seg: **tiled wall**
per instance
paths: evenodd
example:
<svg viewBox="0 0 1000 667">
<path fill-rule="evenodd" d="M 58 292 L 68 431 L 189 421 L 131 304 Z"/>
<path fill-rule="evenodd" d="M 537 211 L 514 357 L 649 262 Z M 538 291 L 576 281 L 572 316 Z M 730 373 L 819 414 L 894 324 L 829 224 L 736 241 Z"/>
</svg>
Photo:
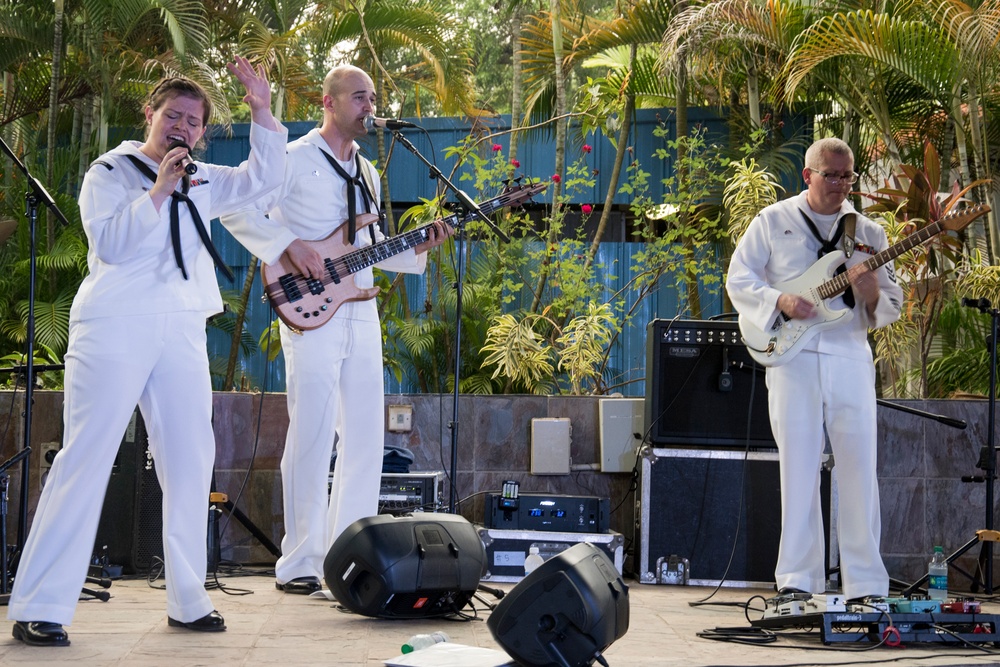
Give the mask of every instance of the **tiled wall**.
<svg viewBox="0 0 1000 667">
<path fill-rule="evenodd" d="M 983 474 L 975 466 L 986 443 L 987 402 L 974 400 L 902 401 L 906 406 L 967 421 L 967 429 L 954 429 L 934 420 L 883 407 L 879 409 L 879 471 L 882 496 L 882 549 L 891 576 L 909 583 L 923 574 L 933 545 L 941 544 L 949 554 L 968 542 L 985 523 L 986 485 L 961 482 L 961 476 Z M 456 434 L 458 510 L 470 520 L 480 521 L 483 514 L 482 493 L 499 490 L 502 480 L 519 480 L 522 493 L 543 492 L 610 497 L 613 529 L 626 534 L 626 547 L 631 543 L 634 495 L 629 493 L 633 477 L 626 473 L 607 474 L 588 469 L 574 470 L 568 475 L 530 475 L 529 446 L 532 417 L 569 417 L 572 425 L 571 459 L 576 466 L 599 461 L 598 404 L 595 397 L 461 396 Z M 226 493 L 263 533 L 280 545 L 282 510 L 278 468 L 287 424 L 284 394 L 267 395 L 262 400 L 259 394 L 217 393 L 214 400 L 217 444 L 216 489 Z M 413 427 L 410 433 L 387 433 L 387 444 L 410 448 L 416 459 L 411 471 L 450 469 L 453 395 L 388 395 L 384 403 L 413 405 Z M 61 439 L 62 392 L 37 391 L 33 410 L 32 441 L 35 445 Z M 273 563 L 274 557 L 237 520 L 230 520 L 223 538 L 223 558 L 244 563 Z M 0 391 L 0 427 L 11 421 L 3 430 L 2 461 L 15 454 L 23 442 L 23 395 Z M 15 465 L 11 470 L 7 543 L 16 543 L 21 470 Z M 28 507 L 32 511 L 38 499 L 39 457 L 32 457 Z M 972 569 L 981 550 L 978 542 L 961 561 Z M 967 585 L 953 572 L 951 588 L 967 590 Z M 450 497 L 445 487 L 444 505 Z M 119 433 L 107 436 L 120 441 Z"/>
</svg>

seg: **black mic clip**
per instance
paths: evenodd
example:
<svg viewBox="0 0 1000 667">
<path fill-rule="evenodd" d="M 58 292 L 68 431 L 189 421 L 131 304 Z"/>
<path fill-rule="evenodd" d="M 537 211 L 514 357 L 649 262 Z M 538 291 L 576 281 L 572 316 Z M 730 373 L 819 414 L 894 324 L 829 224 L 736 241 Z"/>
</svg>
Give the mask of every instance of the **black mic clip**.
<svg viewBox="0 0 1000 667">
<path fill-rule="evenodd" d="M 962 298 L 962 305 L 965 307 L 976 308 L 985 313 L 991 306 L 989 299 L 983 298 L 974 299 L 968 298 Z"/>
</svg>

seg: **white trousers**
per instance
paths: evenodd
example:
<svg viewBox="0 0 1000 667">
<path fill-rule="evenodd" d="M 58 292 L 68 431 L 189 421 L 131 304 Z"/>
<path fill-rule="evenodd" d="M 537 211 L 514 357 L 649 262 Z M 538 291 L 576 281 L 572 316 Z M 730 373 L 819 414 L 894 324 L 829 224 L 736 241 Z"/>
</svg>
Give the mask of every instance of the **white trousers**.
<svg viewBox="0 0 1000 667">
<path fill-rule="evenodd" d="M 384 390 L 380 323 L 335 317 L 321 328 L 296 334 L 281 326 L 282 349 L 285 356 L 289 426 L 281 464 L 285 533 L 281 545 L 282 554 L 274 567 L 278 584 L 306 576 L 323 577 L 323 563 L 334 540 L 354 521 L 377 513 L 384 444 Z M 330 464 L 336 432 L 338 456 L 331 494 L 327 494 Z"/>
<path fill-rule="evenodd" d="M 775 576 L 777 588 L 791 587 L 822 594 L 826 583 L 823 524 L 820 497 L 820 471 L 825 442 L 824 426 L 832 447 L 838 491 L 838 533 L 843 591 L 848 598 L 888 594 L 888 575 L 880 555 L 880 510 L 876 466 L 877 450 L 875 378 L 872 362 L 803 351 L 786 364 L 767 369 L 770 420 L 779 451 L 782 509 L 781 538 Z"/>
<path fill-rule="evenodd" d="M 216 447 L 211 422 L 212 403 L 204 313 L 187 312 L 144 316 L 103 318 L 71 323 L 65 363 L 64 447 L 56 456 L 43 489 L 14 582 L 8 613 L 10 620 L 71 623 L 87 572 L 111 469 L 136 403 L 145 421 L 157 475 L 163 494 L 163 538 L 168 616 L 183 622 L 193 621 L 214 610 L 204 586 L 207 564 L 207 528 L 208 500 Z"/>
</svg>

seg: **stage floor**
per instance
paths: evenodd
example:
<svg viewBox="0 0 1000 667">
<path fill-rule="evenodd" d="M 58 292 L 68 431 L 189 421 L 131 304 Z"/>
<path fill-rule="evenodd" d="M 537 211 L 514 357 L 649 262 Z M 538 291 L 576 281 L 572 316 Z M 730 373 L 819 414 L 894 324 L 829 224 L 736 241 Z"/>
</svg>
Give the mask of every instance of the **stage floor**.
<svg viewBox="0 0 1000 667">
<path fill-rule="evenodd" d="M 219 577 L 224 590 L 211 591 L 214 602 L 227 621 L 226 633 L 196 633 L 167 627 L 164 592 L 150 587 L 145 580 L 119 580 L 110 589 L 111 601 L 81 601 L 73 625 L 67 628 L 73 645 L 63 648 L 31 648 L 10 638 L 10 623 L 4 625 L 0 642 L 0 664 L 24 666 L 74 662 L 82 666 L 129 665 L 148 667 L 270 665 L 285 667 L 326 665 L 375 667 L 400 654 L 400 647 L 411 635 L 444 630 L 455 643 L 499 649 L 484 621 L 458 622 L 437 619 L 394 621 L 368 618 L 342 612 L 327 600 L 286 594 L 275 590 L 273 577 L 266 571 L 249 569 L 248 575 Z M 701 630 L 749 627 L 740 604 L 756 596 L 771 596 L 771 591 L 723 588 L 710 599 L 723 605 L 689 605 L 713 593 L 711 588 L 641 585 L 630 579 L 630 630 L 604 653 L 611 667 L 682 665 L 803 665 L 879 663 L 889 661 L 930 666 L 996 664 L 1000 659 L 1000 648 L 921 644 L 897 648 L 881 647 L 858 653 L 867 644 L 823 646 L 816 630 L 808 635 L 780 633 L 773 643 L 750 645 L 699 638 Z M 983 613 L 1000 613 L 1000 603 L 984 603 Z M 484 604 L 477 602 L 483 621 L 489 613 Z M 497 589 L 511 590 L 515 584 L 496 584 Z M 763 608 L 759 597 L 751 602 L 757 609 Z"/>
</svg>

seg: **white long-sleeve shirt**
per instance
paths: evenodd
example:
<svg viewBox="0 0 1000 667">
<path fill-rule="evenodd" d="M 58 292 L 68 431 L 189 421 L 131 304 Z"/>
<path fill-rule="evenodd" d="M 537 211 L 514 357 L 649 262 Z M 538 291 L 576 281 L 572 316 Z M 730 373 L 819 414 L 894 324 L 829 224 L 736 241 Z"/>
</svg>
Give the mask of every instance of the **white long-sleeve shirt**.
<svg viewBox="0 0 1000 667">
<path fill-rule="evenodd" d="M 223 310 L 213 260 L 197 232 L 186 202 L 179 203 L 180 236 L 184 263 L 190 278 L 186 280 L 177 265 L 170 235 L 170 198 L 157 211 L 148 193 L 154 184 L 125 156 L 134 155 L 157 173 L 159 165 L 139 151 L 142 142 L 127 141 L 100 157 L 86 173 L 80 197 L 81 220 L 87 237 L 89 274 L 83 281 L 71 308 L 71 321 L 120 315 L 199 311 L 209 316 Z M 248 159 L 236 167 L 197 162 L 198 170 L 192 177 L 188 195 L 196 207 L 209 234 L 211 219 L 242 207 L 281 184 L 288 130 L 282 126 L 275 132 L 252 123 L 250 135 L 251 151 Z M 256 256 L 280 252 L 290 242 L 275 225 L 256 220 L 233 220 L 227 225 Z"/>
<path fill-rule="evenodd" d="M 805 190 L 797 196 L 781 201 L 766 208 L 751 222 L 733 254 L 725 286 L 737 311 L 760 331 L 767 331 L 779 313 L 777 301 L 782 292 L 773 286 L 799 277 L 817 261 L 821 243 L 811 232 L 802 216 L 803 211 L 817 224 L 817 231 L 829 240 L 836 224 L 824 228 L 809 207 Z M 871 319 L 861 303 L 854 308 L 854 317 L 849 323 L 822 331 L 805 344 L 802 349 L 855 358 L 870 358 L 871 353 L 867 341 L 867 329 L 888 325 L 899 318 L 902 300 L 902 290 L 895 281 L 890 263 L 876 269 L 879 285 L 879 298 Z M 837 218 L 850 213 L 857 214 L 855 237 L 858 247 L 846 264 L 851 267 L 888 247 L 887 237 L 881 226 L 857 212 L 849 202 L 845 201 Z M 837 296 L 830 300 L 830 307 L 844 309 L 843 296 Z"/>
</svg>

